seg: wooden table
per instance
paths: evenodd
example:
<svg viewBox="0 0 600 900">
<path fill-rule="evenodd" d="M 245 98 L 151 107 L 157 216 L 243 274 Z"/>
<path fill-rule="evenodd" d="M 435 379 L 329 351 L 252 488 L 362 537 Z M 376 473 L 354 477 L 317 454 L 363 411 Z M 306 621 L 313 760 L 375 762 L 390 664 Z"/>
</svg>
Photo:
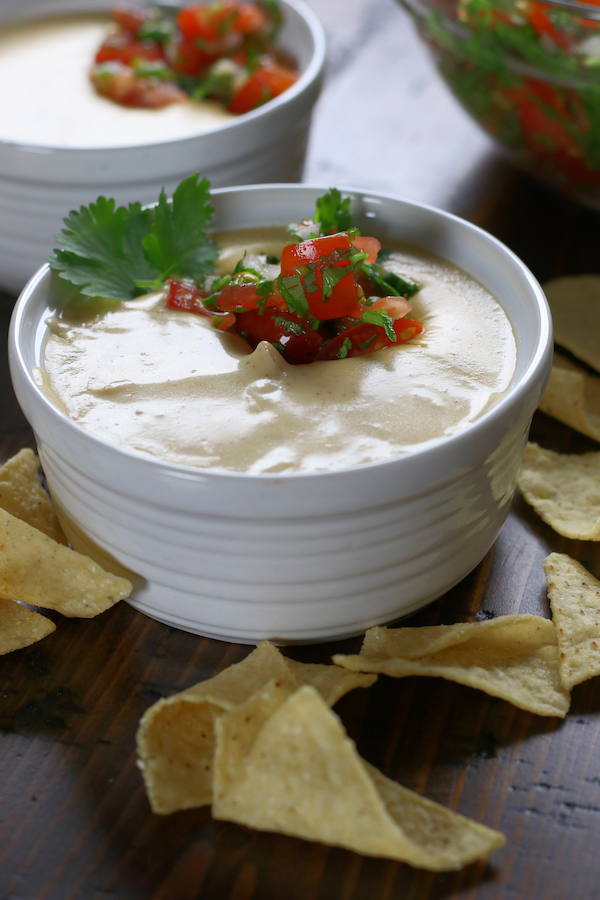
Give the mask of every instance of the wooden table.
<svg viewBox="0 0 600 900">
<path fill-rule="evenodd" d="M 51 614 L 60 627 L 39 645 L 0 658 L 0 780 L 0 900 L 425 900 L 450 897 L 489 900 L 592 900 L 600 895 L 600 680 L 575 687 L 567 720 L 539 718 L 476 691 L 436 679 L 382 679 L 370 689 L 352 692 L 336 708 L 363 756 L 400 783 L 506 834 L 508 844 L 487 862 L 439 875 L 338 849 L 213 821 L 207 808 L 161 817 L 151 815 L 134 758 L 136 723 L 150 703 L 208 677 L 247 654 L 249 648 L 199 638 L 156 623 L 122 603 L 96 620 L 70 620 Z M 600 272 L 600 222 L 597 216 L 547 191 L 505 163 L 447 93 L 417 41 L 408 17 L 390 0 L 310 0 L 329 33 L 331 62 L 326 87 L 316 114 L 305 179 L 329 185 L 354 185 L 436 204 L 482 224 L 514 249 L 542 281 L 557 274 Z M 447 623 L 500 613 L 549 613 L 541 561 L 549 551 L 568 552 L 600 576 L 599 545 L 560 538 L 516 496 L 508 519 L 493 549 L 466 581 L 410 620 L 410 624 Z M 0 461 L 34 442 L 12 394 L 3 348 L 0 377 Z M 594 443 L 538 413 L 531 435 L 543 445 L 566 452 L 598 449 Z M 303 661 L 328 661 L 333 651 L 357 652 L 361 640 L 289 649 L 289 654 Z M 2 327 L 7 328 L 12 300 L 2 299 Z"/>
</svg>

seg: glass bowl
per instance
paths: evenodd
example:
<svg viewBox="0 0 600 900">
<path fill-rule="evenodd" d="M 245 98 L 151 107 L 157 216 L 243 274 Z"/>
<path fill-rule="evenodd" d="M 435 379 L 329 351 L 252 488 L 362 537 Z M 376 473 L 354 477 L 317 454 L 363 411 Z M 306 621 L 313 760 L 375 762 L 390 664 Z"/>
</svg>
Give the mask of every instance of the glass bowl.
<svg viewBox="0 0 600 900">
<path fill-rule="evenodd" d="M 415 19 L 419 32 L 433 53 L 438 68 L 453 92 L 482 128 L 495 138 L 517 164 L 548 185 L 593 208 L 600 209 L 600 1 L 588 3 L 563 0 L 399 0 Z"/>
</svg>

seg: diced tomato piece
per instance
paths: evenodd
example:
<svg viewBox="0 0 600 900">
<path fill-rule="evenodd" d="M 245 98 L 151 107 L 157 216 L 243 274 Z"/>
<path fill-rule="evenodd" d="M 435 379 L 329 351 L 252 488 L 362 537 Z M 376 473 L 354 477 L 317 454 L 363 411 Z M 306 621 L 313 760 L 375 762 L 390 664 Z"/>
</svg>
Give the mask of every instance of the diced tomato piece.
<svg viewBox="0 0 600 900">
<path fill-rule="evenodd" d="M 258 6 L 253 3 L 239 3 L 237 14 L 234 24 L 235 30 L 243 34 L 258 34 L 264 31 L 268 25 L 268 20 L 266 15 Z"/>
<path fill-rule="evenodd" d="M 423 323 L 403 318 L 393 322 L 397 340 L 394 342 L 389 339 L 383 327 L 367 323 L 360 323 L 340 333 L 322 348 L 316 357 L 316 361 L 323 361 L 354 357 L 368 354 L 389 347 L 394 347 L 409 341 L 423 331 Z"/>
<path fill-rule="evenodd" d="M 209 314 L 201 304 L 205 296 L 196 286 L 178 282 L 173 280 L 169 280 L 169 294 L 167 298 L 167 305 L 172 308 L 179 309 L 204 314 Z"/>
<path fill-rule="evenodd" d="M 92 69 L 90 76 L 99 94 L 113 101 L 125 106 L 148 108 L 160 108 L 176 102 L 181 102 L 187 99 L 187 95 L 176 85 L 170 82 L 163 82 L 145 78 L 138 78 L 132 68 L 121 63 L 115 62 L 110 64 L 115 67 L 114 71 L 108 71 L 104 68 Z"/>
<path fill-rule="evenodd" d="M 265 305 L 265 298 L 258 295 L 255 284 L 228 284 L 219 295 L 216 301 L 219 309 L 226 311 L 233 311 L 241 307 L 245 309 L 259 309 Z M 269 307 L 276 307 L 282 310 L 287 310 L 287 305 L 283 298 L 270 296 L 268 302 Z"/>
<path fill-rule="evenodd" d="M 374 264 L 376 262 L 379 252 L 381 249 L 381 243 L 376 238 L 368 236 L 357 236 L 352 240 L 352 244 L 357 250 L 369 253 L 366 262 Z"/>
<path fill-rule="evenodd" d="M 400 319 L 413 309 L 411 303 L 404 297 L 389 296 L 380 298 L 372 302 L 368 309 L 384 311 L 395 319 Z"/>
<path fill-rule="evenodd" d="M 218 2 L 199 4 L 190 4 L 179 11 L 176 18 L 177 25 L 187 41 L 198 41 L 214 42 L 227 33 L 233 30 L 234 23 L 238 15 L 238 4 L 232 0 L 222 0 Z"/>
<path fill-rule="evenodd" d="M 203 302 L 207 297 L 194 285 L 169 280 L 169 294 L 167 298 L 167 305 L 171 308 L 191 312 L 211 319 L 213 324 L 220 330 L 224 331 L 229 329 L 235 324 L 236 316 L 231 312 L 222 313 L 207 308 Z"/>
<path fill-rule="evenodd" d="M 282 93 L 294 84 L 299 77 L 297 73 L 275 62 L 269 62 L 255 70 L 234 95 L 228 107 L 229 111 L 236 114 L 243 114 L 257 108 Z"/>
<path fill-rule="evenodd" d="M 353 248 L 347 233 L 344 232 L 308 240 L 299 243 L 286 245 L 283 249 L 281 257 L 281 276 L 288 276 L 296 273 L 299 268 L 310 264 L 314 264 L 329 257 L 337 250 L 347 252 Z"/>
<path fill-rule="evenodd" d="M 140 41 L 133 39 L 130 34 L 122 33 L 108 36 L 97 52 L 95 60 L 97 64 L 116 60 L 130 66 L 134 59 L 142 59 L 151 61 L 164 59 L 163 48 L 155 41 L 148 39 Z"/>
<path fill-rule="evenodd" d="M 243 335 L 253 349 L 262 341 L 279 344 L 284 359 L 291 364 L 306 364 L 313 361 L 322 346 L 324 338 L 320 332 L 312 329 L 308 321 L 289 311 L 284 312 L 268 308 L 262 313 L 257 310 L 250 310 L 236 314 L 236 322 L 231 331 Z"/>
<path fill-rule="evenodd" d="M 541 35 L 545 35 L 553 40 L 556 44 L 564 49 L 569 49 L 571 42 L 567 34 L 563 31 L 557 30 L 551 20 L 548 13 L 553 10 L 552 6 L 548 4 L 536 2 L 531 2 L 528 7 L 527 18 L 534 29 Z"/>
<path fill-rule="evenodd" d="M 133 4 L 117 4 L 111 11 L 112 19 L 124 30 L 132 33 L 135 35 L 142 24 L 153 16 L 148 10 Z"/>
<path fill-rule="evenodd" d="M 188 41 L 177 35 L 167 46 L 165 55 L 170 66 L 177 72 L 191 76 L 201 75 L 218 57 L 218 53 L 210 53 L 199 47 L 192 41 Z"/>
<path fill-rule="evenodd" d="M 329 266 L 337 267 L 348 265 L 348 260 L 342 256 L 353 248 L 347 233 L 339 233 L 285 246 L 282 252 L 281 269 L 283 277 L 299 274 L 303 277 L 306 273 L 306 266 L 315 265 L 315 278 L 318 288 L 311 291 L 305 290 L 310 313 L 319 320 L 324 320 L 349 316 L 359 318 L 362 312 L 359 302 L 362 295 L 351 272 L 345 275 L 335 284 L 329 297 L 323 298 L 323 269 Z"/>
<path fill-rule="evenodd" d="M 322 275 L 317 267 L 317 281 L 320 289 L 307 295 L 309 310 L 314 317 L 322 321 L 330 319 L 335 319 L 344 316 L 360 317 L 362 310 L 360 303 L 361 295 L 352 273 L 348 273 L 333 287 L 331 295 L 323 299 L 322 282 Z"/>
</svg>

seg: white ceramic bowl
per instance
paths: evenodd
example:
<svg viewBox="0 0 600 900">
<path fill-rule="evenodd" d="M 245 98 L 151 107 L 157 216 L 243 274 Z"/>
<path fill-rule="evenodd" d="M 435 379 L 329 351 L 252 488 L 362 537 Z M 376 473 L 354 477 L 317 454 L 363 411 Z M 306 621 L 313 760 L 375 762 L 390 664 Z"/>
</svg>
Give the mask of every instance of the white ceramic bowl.
<svg viewBox="0 0 600 900">
<path fill-rule="evenodd" d="M 322 27 L 312 11 L 299 0 L 280 0 L 285 22 L 277 43 L 295 58 L 302 74 L 296 84 L 269 103 L 213 130 L 187 138 L 123 147 L 71 148 L 0 141 L 0 287 L 16 295 L 54 247 L 53 237 L 61 228 L 63 216 L 101 194 L 115 199 L 119 205 L 137 200 L 145 204 L 154 202 L 163 186 L 169 195 L 184 177 L 200 170 L 216 186 L 300 180 L 312 111 L 321 88 L 325 57 L 325 41 Z M 0 7 L 0 26 L 54 14 L 105 11 L 113 5 L 113 0 L 2 0 Z"/>
<path fill-rule="evenodd" d="M 512 387 L 497 405 L 462 432 L 392 461 L 315 474 L 251 475 L 177 466 L 117 447 L 88 432 L 61 413 L 39 389 L 31 371 L 41 364 L 51 292 L 51 275 L 46 265 L 28 284 L 14 310 L 9 343 L 11 370 L 17 397 L 36 434 L 42 464 L 64 528 L 76 548 L 110 556 L 140 576 L 131 604 L 160 621 L 214 638 L 252 643 L 264 638 L 285 642 L 307 642 L 346 637 L 408 614 L 443 594 L 470 572 L 492 545 L 508 512 L 533 413 L 544 390 L 551 364 L 552 331 L 550 314 L 542 290 L 524 264 L 496 239 L 469 223 L 435 209 L 379 195 L 350 191 L 358 226 L 383 238 L 399 238 L 443 256 L 476 277 L 500 302 L 512 323 L 517 343 L 517 368 Z M 324 189 L 297 185 L 221 189 L 213 193 L 216 229 L 281 224 L 300 219 Z"/>
</svg>

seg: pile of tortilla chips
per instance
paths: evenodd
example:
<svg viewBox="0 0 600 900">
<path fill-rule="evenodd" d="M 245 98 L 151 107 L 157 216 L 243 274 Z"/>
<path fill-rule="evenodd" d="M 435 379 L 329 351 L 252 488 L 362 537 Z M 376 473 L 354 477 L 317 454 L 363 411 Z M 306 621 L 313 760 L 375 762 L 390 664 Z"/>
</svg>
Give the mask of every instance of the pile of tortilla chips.
<svg viewBox="0 0 600 900">
<path fill-rule="evenodd" d="M 506 841 L 500 833 L 458 815 L 394 783 L 361 759 L 331 706 L 350 689 L 372 684 L 376 676 L 351 673 L 335 666 L 307 665 L 284 658 L 275 647 L 264 641 L 244 661 L 178 695 L 158 701 L 142 718 L 137 736 L 139 763 L 153 812 L 164 813 L 211 803 L 214 816 L 262 830 L 276 831 L 347 848 L 364 854 L 390 858 L 433 870 L 455 869 L 488 855 Z"/>
<path fill-rule="evenodd" d="M 38 459 L 31 449 L 21 451 L 0 468 L 0 655 L 28 646 L 54 631 L 54 623 L 23 604 L 55 610 L 69 617 L 94 617 L 130 594 L 133 587 L 129 581 L 106 572 L 93 561 L 68 547 L 49 498 L 38 477 Z"/>
<path fill-rule="evenodd" d="M 552 619 L 526 614 L 501 616 L 481 622 L 411 628 L 374 627 L 368 630 L 359 655 L 335 655 L 335 663 L 351 671 L 402 677 L 413 675 L 437 676 L 478 689 L 538 715 L 564 718 L 569 708 L 571 687 L 600 674 L 600 583 L 582 565 L 563 554 L 552 553 L 544 561 Z"/>
<path fill-rule="evenodd" d="M 577 455 L 558 454 L 529 443 L 518 481 L 518 486 L 526 501 L 530 503 L 543 520 L 561 535 L 573 539 L 600 540 L 600 452 Z M 600 276 L 579 276 L 556 279 L 545 287 L 553 318 L 556 342 L 600 374 Z M 541 410 L 596 441 L 600 441 L 600 380 L 564 356 L 556 354 L 549 383 L 539 406 Z"/>
</svg>

